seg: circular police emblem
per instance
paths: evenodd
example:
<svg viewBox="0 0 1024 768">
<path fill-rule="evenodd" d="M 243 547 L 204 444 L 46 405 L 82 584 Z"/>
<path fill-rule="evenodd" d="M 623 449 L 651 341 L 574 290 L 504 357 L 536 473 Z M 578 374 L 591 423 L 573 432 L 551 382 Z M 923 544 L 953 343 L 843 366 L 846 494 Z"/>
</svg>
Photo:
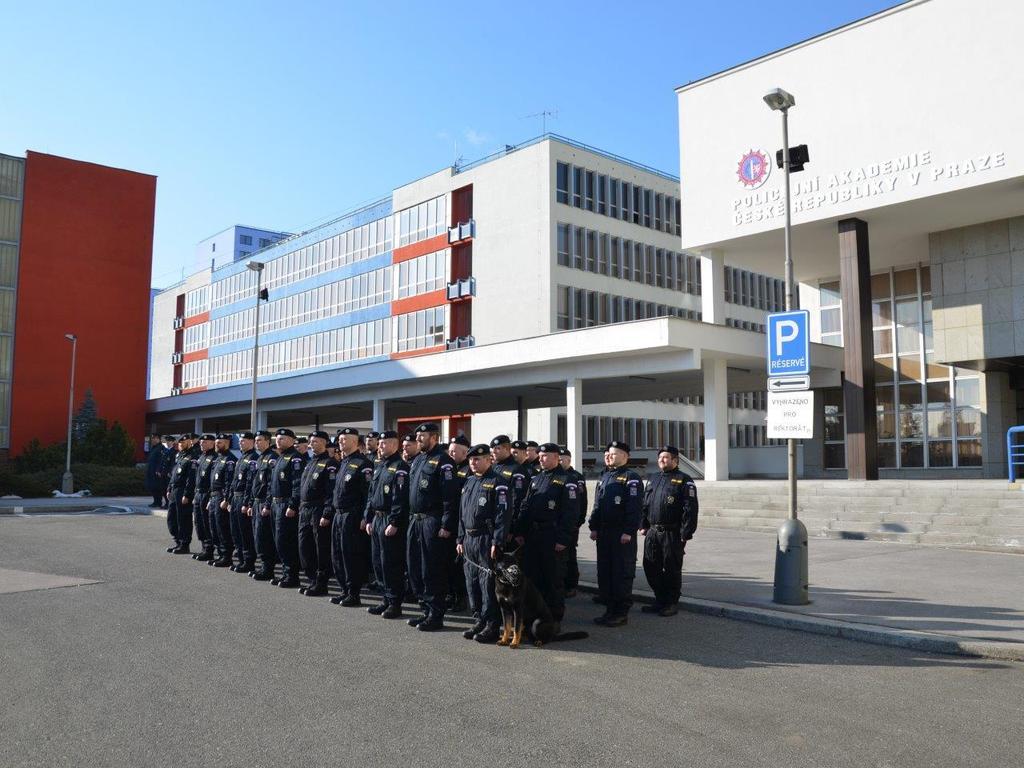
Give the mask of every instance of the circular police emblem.
<svg viewBox="0 0 1024 768">
<path fill-rule="evenodd" d="M 548 508 L 553 511 L 556 507 L 556 503 L 553 499 L 548 502 Z"/>
<path fill-rule="evenodd" d="M 429 480 L 426 478 L 420 480 L 420 487 L 424 489 L 426 489 L 429 485 Z"/>
<path fill-rule="evenodd" d="M 286 472 L 282 471 L 279 473 L 280 479 L 284 479 L 285 477 L 285 473 Z"/>
<path fill-rule="evenodd" d="M 390 492 L 390 486 L 387 484 L 385 484 L 383 488 L 384 492 L 386 493 Z"/>
<path fill-rule="evenodd" d="M 666 500 L 667 500 L 667 503 L 672 503 L 675 501 L 675 497 L 671 495 L 669 495 Z"/>
<path fill-rule="evenodd" d="M 751 149 L 741 157 L 737 169 L 737 175 L 741 183 L 748 189 L 755 189 L 763 185 L 770 175 L 771 167 L 768 156 L 763 151 Z"/>
<path fill-rule="evenodd" d="M 614 504 L 619 505 L 621 504 L 622 498 L 621 496 L 616 496 L 614 499 Z"/>
<path fill-rule="evenodd" d="M 353 474 L 349 473 L 344 476 L 345 483 L 351 480 Z"/>
<path fill-rule="evenodd" d="M 318 472 L 314 472 L 312 476 L 314 480 L 318 478 L 320 473 Z"/>
<path fill-rule="evenodd" d="M 478 505 L 482 507 L 486 506 L 487 500 L 485 496 L 481 496 L 478 500 Z"/>
</svg>

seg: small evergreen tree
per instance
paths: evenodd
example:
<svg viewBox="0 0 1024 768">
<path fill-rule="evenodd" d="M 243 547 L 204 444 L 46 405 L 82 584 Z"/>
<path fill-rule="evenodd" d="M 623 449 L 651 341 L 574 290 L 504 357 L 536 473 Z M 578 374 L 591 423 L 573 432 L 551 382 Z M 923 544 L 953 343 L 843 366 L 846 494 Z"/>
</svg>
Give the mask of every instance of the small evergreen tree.
<svg viewBox="0 0 1024 768">
<path fill-rule="evenodd" d="M 73 451 L 74 449 L 74 444 L 82 440 L 94 428 L 98 421 L 98 415 L 96 403 L 91 389 L 87 389 L 82 404 L 78 410 L 74 415 L 72 421 L 72 431 Z"/>
</svg>

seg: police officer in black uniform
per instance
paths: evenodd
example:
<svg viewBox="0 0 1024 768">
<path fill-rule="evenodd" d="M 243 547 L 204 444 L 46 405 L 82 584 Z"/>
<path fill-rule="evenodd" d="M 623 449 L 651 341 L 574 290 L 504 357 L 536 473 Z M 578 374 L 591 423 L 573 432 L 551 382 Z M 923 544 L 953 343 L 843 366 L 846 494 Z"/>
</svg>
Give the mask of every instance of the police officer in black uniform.
<svg viewBox="0 0 1024 768">
<path fill-rule="evenodd" d="M 374 471 L 364 516 L 367 532 L 372 538 L 372 561 L 377 581 L 384 591 L 381 605 L 369 607 L 368 612 L 389 619 L 399 618 L 402 614 L 402 601 L 405 590 L 406 551 L 406 533 L 409 517 L 409 466 L 400 455 L 398 432 L 386 431 L 380 433 L 379 447 L 381 458 Z"/>
<path fill-rule="evenodd" d="M 512 454 L 512 447 L 510 439 L 507 435 L 502 434 L 494 437 L 490 442 L 494 470 L 510 488 L 511 497 L 510 520 L 506 527 L 507 537 L 511 537 L 514 531 L 520 508 L 529 486 L 529 472 L 516 461 Z"/>
<path fill-rule="evenodd" d="M 571 452 L 568 448 L 560 447 L 560 463 L 572 482 L 576 485 L 579 510 L 576 523 L 576 535 L 573 539 L 573 545 L 567 550 L 566 558 L 565 597 L 574 597 L 577 593 L 580 574 L 578 564 L 577 552 L 578 536 L 579 530 L 585 522 L 588 509 L 588 494 L 584 476 L 572 466 L 572 457 Z"/>
<path fill-rule="evenodd" d="M 643 568 L 648 582 L 655 595 L 655 604 L 643 606 L 640 610 L 668 617 L 677 614 L 681 588 L 681 572 L 686 542 L 691 539 L 697 527 L 698 505 L 696 487 L 691 477 L 679 469 L 679 450 L 671 445 L 662 448 L 657 456 L 660 472 L 648 477 L 643 504 L 640 531 L 644 537 Z"/>
<path fill-rule="evenodd" d="M 525 573 L 539 589 L 555 620 L 560 622 L 564 614 L 564 573 L 566 552 L 573 542 L 578 514 L 577 488 L 559 464 L 559 447 L 553 443 L 545 443 L 539 447 L 539 473 L 531 478 L 529 488 L 521 506 L 517 527 L 517 542 L 524 547 L 523 566 Z"/>
<path fill-rule="evenodd" d="M 499 637 L 500 614 L 494 590 L 493 563 L 500 555 L 508 520 L 511 495 L 508 485 L 493 469 L 489 445 L 480 444 L 470 448 L 468 461 L 472 472 L 461 488 L 459 530 L 457 540 L 457 552 L 465 558 L 464 575 L 470 606 L 477 618 L 476 623 L 463 633 L 463 637 L 483 643 L 495 643 Z"/>
<path fill-rule="evenodd" d="M 167 492 L 169 487 L 172 471 L 177 458 L 177 438 L 173 435 L 162 435 L 162 442 L 164 450 L 157 469 L 157 478 L 160 485 L 159 489 L 161 494 L 161 506 L 169 507 L 169 497 Z"/>
<path fill-rule="evenodd" d="M 278 557 L 282 565 L 282 577 L 271 579 L 271 584 L 283 588 L 299 588 L 298 518 L 300 503 L 300 487 L 305 460 L 295 448 L 295 433 L 289 429 L 278 429 L 275 437 L 278 453 L 271 479 L 270 498 L 274 521 L 274 540 Z"/>
<path fill-rule="evenodd" d="M 362 452 L 369 460 L 375 464 L 379 460 L 378 451 L 380 437 L 380 433 L 376 431 L 370 431 L 365 437 L 365 448 Z"/>
<path fill-rule="evenodd" d="M 528 478 L 532 477 L 538 469 L 534 466 L 528 466 L 527 462 L 529 460 L 527 443 L 522 440 L 516 440 L 511 442 L 511 453 L 513 458 L 519 465 L 523 467 L 527 474 Z"/>
<path fill-rule="evenodd" d="M 333 497 L 337 464 L 326 449 L 330 438 L 327 432 L 319 430 L 310 434 L 309 441 L 312 454 L 303 471 L 300 484 L 300 502 L 298 532 L 298 548 L 301 567 L 305 573 L 308 582 L 299 592 L 307 596 L 322 596 L 328 593 L 328 583 L 331 573 L 330 526 L 333 513 L 330 507 Z"/>
<path fill-rule="evenodd" d="M 446 607 L 448 612 L 456 612 L 464 610 L 467 606 L 467 585 L 464 573 L 464 557 L 458 553 L 455 537 L 445 540 L 450 543 L 450 551 L 448 555 L 448 594 L 446 600 Z M 471 473 L 468 455 L 472 446 L 466 436 L 462 434 L 449 438 L 447 450 L 450 457 L 455 465 L 455 478 L 460 491 Z"/>
<path fill-rule="evenodd" d="M 187 433 L 180 436 L 177 443 L 178 448 L 174 463 L 169 472 L 168 495 L 168 529 L 176 545 L 167 550 L 174 554 L 189 554 L 193 528 L 191 499 L 194 495 L 195 465 L 198 459 L 199 446 L 193 444 L 193 434 Z"/>
<path fill-rule="evenodd" d="M 439 442 L 439 426 L 432 421 L 417 426 L 415 433 L 419 451 L 410 468 L 410 522 L 407 540 L 407 560 L 410 584 L 424 608 L 424 615 L 409 620 L 409 624 L 423 631 L 434 631 L 442 628 L 446 605 L 448 570 L 447 554 L 451 551 L 446 540 L 457 535 L 458 521 L 459 484 L 456 479 L 454 462 Z"/>
<path fill-rule="evenodd" d="M 373 461 L 360 450 L 361 441 L 358 429 L 346 427 L 338 431 L 337 440 L 340 453 L 340 462 L 331 507 L 333 514 L 331 531 L 333 571 L 342 593 L 332 598 L 332 603 L 350 607 L 361 605 L 360 594 L 366 581 L 370 554 L 370 542 L 366 534 L 365 511 L 374 469 Z"/>
<path fill-rule="evenodd" d="M 539 463 L 539 444 L 535 441 L 529 440 L 525 442 L 526 459 L 523 463 L 526 468 L 530 471 L 531 475 L 535 475 L 541 471 Z"/>
<path fill-rule="evenodd" d="M 215 541 L 214 534 L 210 527 L 209 507 L 212 466 L 218 457 L 215 448 L 215 435 L 205 432 L 199 439 L 199 454 L 195 465 L 194 496 L 192 501 L 195 532 L 203 551 L 192 556 L 195 560 L 208 562 L 213 561 Z"/>
<path fill-rule="evenodd" d="M 247 513 L 246 500 L 248 496 L 259 455 L 255 448 L 255 433 L 245 432 L 239 436 L 239 444 L 242 455 L 235 465 L 235 472 L 230 488 L 230 516 L 232 537 L 238 557 L 238 562 L 230 567 L 232 571 L 243 573 L 253 572 L 256 557 L 252 523 Z"/>
<path fill-rule="evenodd" d="M 255 448 L 259 453 L 249 488 L 246 504 L 247 514 L 251 519 L 254 549 L 260 560 L 260 568 L 249 573 L 251 577 L 258 581 L 272 581 L 278 560 L 274 537 L 273 514 L 270 493 L 271 484 L 276 463 L 278 456 L 272 444 L 272 434 L 266 430 L 261 430 L 256 433 Z"/>
<path fill-rule="evenodd" d="M 604 459 L 606 468 L 598 483 L 593 510 L 590 519 L 591 539 L 596 541 L 599 595 L 606 607 L 606 613 L 594 620 L 596 624 L 611 627 L 621 626 L 627 623 L 627 615 L 632 603 L 632 587 L 636 567 L 637 547 L 636 536 L 640 521 L 643 491 L 643 482 L 637 473 L 625 466 L 629 458 L 630 446 L 622 441 L 611 441 L 606 448 Z"/>
<path fill-rule="evenodd" d="M 236 457 L 231 451 L 231 435 L 227 433 L 219 433 L 215 443 L 217 456 L 212 466 L 212 475 L 210 483 L 210 522 L 217 548 L 218 558 L 210 564 L 216 567 L 228 567 L 233 565 L 234 544 L 231 527 L 230 499 L 236 461 Z"/>
</svg>

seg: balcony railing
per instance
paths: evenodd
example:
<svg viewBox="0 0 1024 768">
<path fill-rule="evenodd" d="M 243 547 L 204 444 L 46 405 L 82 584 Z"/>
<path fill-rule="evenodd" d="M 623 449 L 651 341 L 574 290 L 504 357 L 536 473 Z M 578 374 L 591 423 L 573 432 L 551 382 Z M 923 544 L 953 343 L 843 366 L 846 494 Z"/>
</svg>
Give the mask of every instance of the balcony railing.
<svg viewBox="0 0 1024 768">
<path fill-rule="evenodd" d="M 475 346 L 475 337 L 471 336 L 464 336 L 451 339 L 446 342 L 446 350 L 453 350 Z"/>
<path fill-rule="evenodd" d="M 448 240 L 450 244 L 475 237 L 475 220 L 471 219 L 469 221 L 461 223 L 448 229 Z"/>
<path fill-rule="evenodd" d="M 476 295 L 476 282 L 474 277 L 470 277 L 447 284 L 447 297 L 448 301 L 455 301 L 471 297 Z"/>
</svg>

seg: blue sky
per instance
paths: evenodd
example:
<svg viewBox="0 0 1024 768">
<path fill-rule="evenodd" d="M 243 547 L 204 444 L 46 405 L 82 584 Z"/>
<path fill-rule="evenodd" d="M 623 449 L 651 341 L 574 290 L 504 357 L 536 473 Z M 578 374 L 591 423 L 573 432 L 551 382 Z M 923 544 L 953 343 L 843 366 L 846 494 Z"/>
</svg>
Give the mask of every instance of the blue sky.
<svg viewBox="0 0 1024 768">
<path fill-rule="evenodd" d="M 0 152 L 19 154 L 30 149 L 158 175 L 153 284 L 162 287 L 180 279 L 198 241 L 235 222 L 296 232 L 389 193 L 394 187 L 451 164 L 457 153 L 468 161 L 541 133 L 540 111 L 558 110 L 547 129 L 670 172 L 679 173 L 674 87 L 896 4 L 893 0 L 790 0 L 579 2 L 291 2 L 62 3 L 0 0 L 7 77 L 0 89 Z"/>
</svg>

